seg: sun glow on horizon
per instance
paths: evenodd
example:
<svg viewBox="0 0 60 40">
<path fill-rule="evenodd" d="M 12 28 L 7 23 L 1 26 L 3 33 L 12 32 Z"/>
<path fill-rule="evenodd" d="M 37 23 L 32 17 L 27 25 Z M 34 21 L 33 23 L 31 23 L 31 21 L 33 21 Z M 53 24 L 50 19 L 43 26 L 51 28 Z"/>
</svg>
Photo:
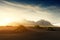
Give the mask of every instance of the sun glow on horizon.
<svg viewBox="0 0 60 40">
<path fill-rule="evenodd" d="M 25 5 L 23 4 L 15 3 L 6 1 L 2 1 L 1 5 L 0 6 L 0 26 L 5 26 L 12 22 L 22 22 L 23 19 L 26 19 L 27 20 L 36 22 L 42 19 L 47 20 L 53 23 L 58 22 L 60 21 L 59 19 L 59 21 L 55 20 L 56 16 L 55 16 L 51 13 L 54 13 L 49 10 L 45 8 L 43 8 L 39 6 L 33 5 L 35 6 L 26 4 Z M 52 18 L 53 18 L 53 19 L 52 20 Z"/>
<path fill-rule="evenodd" d="M 13 22 L 14 21 L 10 18 L 5 18 L 0 22 L 0 26 L 4 26 L 9 25 L 7 24 Z"/>
</svg>

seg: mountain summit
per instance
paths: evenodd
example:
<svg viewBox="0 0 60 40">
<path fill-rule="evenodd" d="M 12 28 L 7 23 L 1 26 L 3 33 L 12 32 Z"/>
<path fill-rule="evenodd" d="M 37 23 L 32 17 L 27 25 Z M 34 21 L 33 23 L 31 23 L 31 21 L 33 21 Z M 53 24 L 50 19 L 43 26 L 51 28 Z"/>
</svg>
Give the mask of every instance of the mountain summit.
<svg viewBox="0 0 60 40">
<path fill-rule="evenodd" d="M 42 27 L 52 27 L 53 26 L 49 21 L 43 20 L 38 20 L 40 21 L 35 22 Z"/>
</svg>

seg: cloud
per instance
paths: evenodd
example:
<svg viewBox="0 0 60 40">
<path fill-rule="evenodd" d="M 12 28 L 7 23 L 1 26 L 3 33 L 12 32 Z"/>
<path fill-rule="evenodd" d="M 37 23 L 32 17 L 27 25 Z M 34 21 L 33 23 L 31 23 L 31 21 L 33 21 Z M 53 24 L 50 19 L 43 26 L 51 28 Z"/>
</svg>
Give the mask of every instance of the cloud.
<svg viewBox="0 0 60 40">
<path fill-rule="evenodd" d="M 55 19 L 53 20 L 58 23 L 60 22 L 60 7 L 56 6 L 50 6 L 45 9 L 47 10 L 51 13 L 49 14 L 52 14 L 53 18 L 52 16 L 53 19 L 51 20 Z"/>
<path fill-rule="evenodd" d="M 40 5 L 34 5 L 28 4 L 16 3 L 12 2 L 2 1 L 1 5 L 0 6 L 0 13 L 3 13 L 1 14 L 0 15 L 0 19 L 4 14 L 4 17 L 7 17 L 8 14 L 8 17 L 12 17 L 10 18 L 19 20 L 23 18 L 24 19 L 35 21 L 37 21 L 41 19 L 44 19 L 49 21 L 53 23 L 58 22 L 60 22 L 59 19 L 60 21 L 60 19 L 58 17 L 60 14 L 59 15 L 60 11 L 59 12 L 60 8 L 55 6 L 43 7 Z M 59 20 L 57 20 L 58 18 Z M 2 16 L 1 17 L 1 15 L 2 15 Z"/>
</svg>

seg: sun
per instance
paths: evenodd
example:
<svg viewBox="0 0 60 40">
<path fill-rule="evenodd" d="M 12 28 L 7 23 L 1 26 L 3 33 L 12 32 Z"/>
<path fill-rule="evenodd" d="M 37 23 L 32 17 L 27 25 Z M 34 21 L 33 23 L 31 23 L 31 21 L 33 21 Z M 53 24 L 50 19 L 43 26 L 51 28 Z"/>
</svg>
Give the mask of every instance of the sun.
<svg viewBox="0 0 60 40">
<path fill-rule="evenodd" d="M 4 19 L 0 22 L 0 26 L 5 26 L 14 21 L 10 18 L 2 18 Z"/>
<path fill-rule="evenodd" d="M 8 23 L 12 21 L 12 19 L 10 18 L 5 18 L 4 21 L 6 23 Z"/>
</svg>

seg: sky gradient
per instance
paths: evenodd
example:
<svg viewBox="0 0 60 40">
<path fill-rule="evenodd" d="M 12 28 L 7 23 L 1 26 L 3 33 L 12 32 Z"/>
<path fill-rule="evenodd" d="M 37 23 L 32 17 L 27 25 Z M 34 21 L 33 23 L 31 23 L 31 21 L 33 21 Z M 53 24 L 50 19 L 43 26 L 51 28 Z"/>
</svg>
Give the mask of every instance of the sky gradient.
<svg viewBox="0 0 60 40">
<path fill-rule="evenodd" d="M 5 23 L 3 21 L 8 21 L 4 19 L 8 19 L 8 20 L 11 20 L 13 22 L 13 21 L 17 21 L 20 22 L 20 20 L 24 19 L 31 20 L 31 21 L 38 21 L 38 20 L 44 19 L 44 20 L 47 20 L 50 21 L 51 23 L 60 23 L 60 1 L 59 0 L 0 0 L 0 18 L 1 20 L 0 21 L 2 24 Z M 9 21 L 8 22 L 9 22 Z"/>
</svg>

